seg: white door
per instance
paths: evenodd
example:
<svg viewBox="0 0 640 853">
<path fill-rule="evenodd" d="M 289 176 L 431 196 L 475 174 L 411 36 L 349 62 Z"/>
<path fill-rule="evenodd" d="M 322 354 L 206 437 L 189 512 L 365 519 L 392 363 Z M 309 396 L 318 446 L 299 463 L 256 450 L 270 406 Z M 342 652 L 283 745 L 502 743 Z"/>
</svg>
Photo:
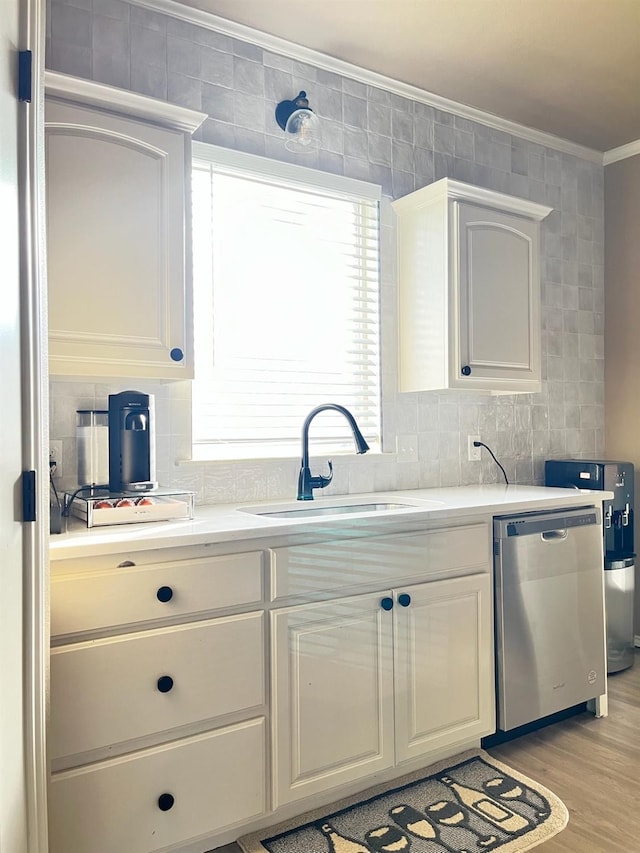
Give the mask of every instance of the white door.
<svg viewBox="0 0 640 853">
<path fill-rule="evenodd" d="M 74 376 L 123 376 L 187 379 L 193 376 L 191 348 L 186 331 L 185 250 L 185 132 L 91 108 L 47 99 L 46 112 L 47 213 L 49 300 L 49 354 L 51 374 Z"/>
<path fill-rule="evenodd" d="M 533 220 L 467 203 L 457 203 L 457 211 L 459 330 L 458 364 L 453 366 L 456 388 L 486 379 L 503 380 L 526 389 L 526 383 L 540 382 L 539 305 L 539 224 Z"/>
<path fill-rule="evenodd" d="M 2 415 L 0 425 L 0 853 L 47 853 L 45 790 L 46 784 L 44 745 L 44 700 L 45 622 L 43 610 L 45 600 L 48 481 L 42 486 L 44 451 L 41 433 L 47 414 L 46 400 L 42 400 L 43 377 L 40 372 L 40 342 L 44 332 L 39 316 L 38 281 L 39 235 L 32 221 L 38 189 L 38 95 L 30 106 L 17 102 L 16 77 L 19 49 L 33 48 L 35 79 L 39 73 L 39 6 L 35 1 L 3 0 L 0 19 L 0 232 L 2 236 L 2 304 L 0 310 L 0 363 L 2 367 Z M 21 471 L 34 469 L 40 481 L 36 523 L 22 523 Z"/>
<path fill-rule="evenodd" d="M 396 761 L 400 763 L 453 744 L 479 738 L 494 730 L 494 712 L 493 637 L 490 574 L 485 573 L 400 588 L 394 595 L 394 638 L 396 689 Z"/>
<path fill-rule="evenodd" d="M 393 734 L 392 611 L 383 609 L 381 599 L 391 600 L 387 594 L 370 594 L 320 603 L 280 609 L 272 612 L 273 673 L 272 684 L 274 699 L 273 730 L 274 762 L 274 807 L 365 777 L 393 765 Z"/>
</svg>

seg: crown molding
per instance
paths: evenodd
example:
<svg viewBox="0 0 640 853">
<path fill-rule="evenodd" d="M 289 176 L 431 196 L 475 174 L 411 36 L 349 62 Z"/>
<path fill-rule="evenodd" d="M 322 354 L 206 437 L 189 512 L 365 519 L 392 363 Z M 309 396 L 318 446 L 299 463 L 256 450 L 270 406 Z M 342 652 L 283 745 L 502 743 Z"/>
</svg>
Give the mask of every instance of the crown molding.
<svg viewBox="0 0 640 853">
<path fill-rule="evenodd" d="M 168 15 L 258 46 L 271 52 L 285 56 L 430 106 L 435 108 L 510 134 L 525 140 L 603 165 L 602 152 L 503 118 L 440 96 L 302 46 L 281 38 L 191 7 L 186 6 L 174 0 L 128 0 L 131 4 Z"/>
<path fill-rule="evenodd" d="M 640 139 L 605 152 L 603 156 L 603 162 L 605 166 L 640 154 Z"/>
<path fill-rule="evenodd" d="M 393 208 L 400 211 L 404 210 L 419 209 L 435 202 L 448 201 L 459 201 L 474 202 L 482 206 L 527 217 L 535 221 L 540 221 L 550 214 L 554 208 L 539 203 L 447 178 L 443 178 L 392 202 Z"/>
<path fill-rule="evenodd" d="M 172 104 L 127 90 L 119 89 L 103 84 L 53 71 L 45 70 L 44 79 L 45 92 L 47 96 L 92 105 L 98 105 L 114 111 L 161 123 L 192 134 L 208 116 L 204 113 Z"/>
</svg>

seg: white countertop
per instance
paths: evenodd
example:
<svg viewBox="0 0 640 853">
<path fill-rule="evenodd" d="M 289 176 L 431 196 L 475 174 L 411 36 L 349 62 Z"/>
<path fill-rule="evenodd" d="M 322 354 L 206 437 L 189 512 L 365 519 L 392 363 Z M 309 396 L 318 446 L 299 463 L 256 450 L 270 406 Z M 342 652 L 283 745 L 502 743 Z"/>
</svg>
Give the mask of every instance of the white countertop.
<svg viewBox="0 0 640 853">
<path fill-rule="evenodd" d="M 339 535 L 340 529 L 353 530 L 354 524 L 369 526 L 374 521 L 383 521 L 388 525 L 392 520 L 418 523 L 427 519 L 445 522 L 461 517 L 501 515 L 599 504 L 604 500 L 613 498 L 612 492 L 514 485 L 491 484 L 325 497 L 318 497 L 312 502 L 288 502 L 253 504 L 224 504 L 196 507 L 194 519 L 86 528 L 83 522 L 74 518 L 69 519 L 68 532 L 50 536 L 50 559 L 91 556 L 160 547 L 164 548 L 276 537 L 301 533 L 330 531 L 334 535 Z M 384 511 L 373 511 L 308 518 L 267 518 L 246 510 L 267 511 L 368 503 L 404 503 L 406 507 Z"/>
</svg>

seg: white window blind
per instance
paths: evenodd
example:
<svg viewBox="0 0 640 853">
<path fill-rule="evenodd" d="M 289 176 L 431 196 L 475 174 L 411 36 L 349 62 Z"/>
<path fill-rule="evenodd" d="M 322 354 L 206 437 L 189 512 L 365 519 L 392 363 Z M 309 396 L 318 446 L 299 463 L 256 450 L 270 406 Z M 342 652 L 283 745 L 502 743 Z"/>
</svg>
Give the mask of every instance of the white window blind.
<svg viewBox="0 0 640 853">
<path fill-rule="evenodd" d="M 372 449 L 380 447 L 379 286 L 379 188 L 369 184 L 201 144 L 194 144 L 193 199 L 195 380 L 193 384 L 193 458 L 253 458 L 299 456 L 302 422 L 311 409 L 323 403 L 341 403 L 351 411 Z M 353 439 L 346 420 L 334 412 L 324 412 L 312 422 L 312 453 L 354 451 Z"/>
</svg>

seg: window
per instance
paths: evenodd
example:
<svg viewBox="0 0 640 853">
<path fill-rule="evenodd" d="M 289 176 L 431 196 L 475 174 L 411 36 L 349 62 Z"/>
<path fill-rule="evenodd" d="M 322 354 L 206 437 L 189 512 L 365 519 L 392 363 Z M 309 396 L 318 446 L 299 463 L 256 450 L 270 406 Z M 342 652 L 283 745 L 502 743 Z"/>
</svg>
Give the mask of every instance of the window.
<svg viewBox="0 0 640 853">
<path fill-rule="evenodd" d="M 193 199 L 195 380 L 193 384 L 193 455 L 195 459 L 236 459 L 298 456 L 303 419 L 315 406 L 332 401 L 348 407 L 373 450 L 380 447 L 379 288 L 379 187 L 208 145 L 194 143 Z M 327 411 L 315 420 L 312 429 L 313 453 L 353 452 L 353 438 L 345 418 Z"/>
</svg>

